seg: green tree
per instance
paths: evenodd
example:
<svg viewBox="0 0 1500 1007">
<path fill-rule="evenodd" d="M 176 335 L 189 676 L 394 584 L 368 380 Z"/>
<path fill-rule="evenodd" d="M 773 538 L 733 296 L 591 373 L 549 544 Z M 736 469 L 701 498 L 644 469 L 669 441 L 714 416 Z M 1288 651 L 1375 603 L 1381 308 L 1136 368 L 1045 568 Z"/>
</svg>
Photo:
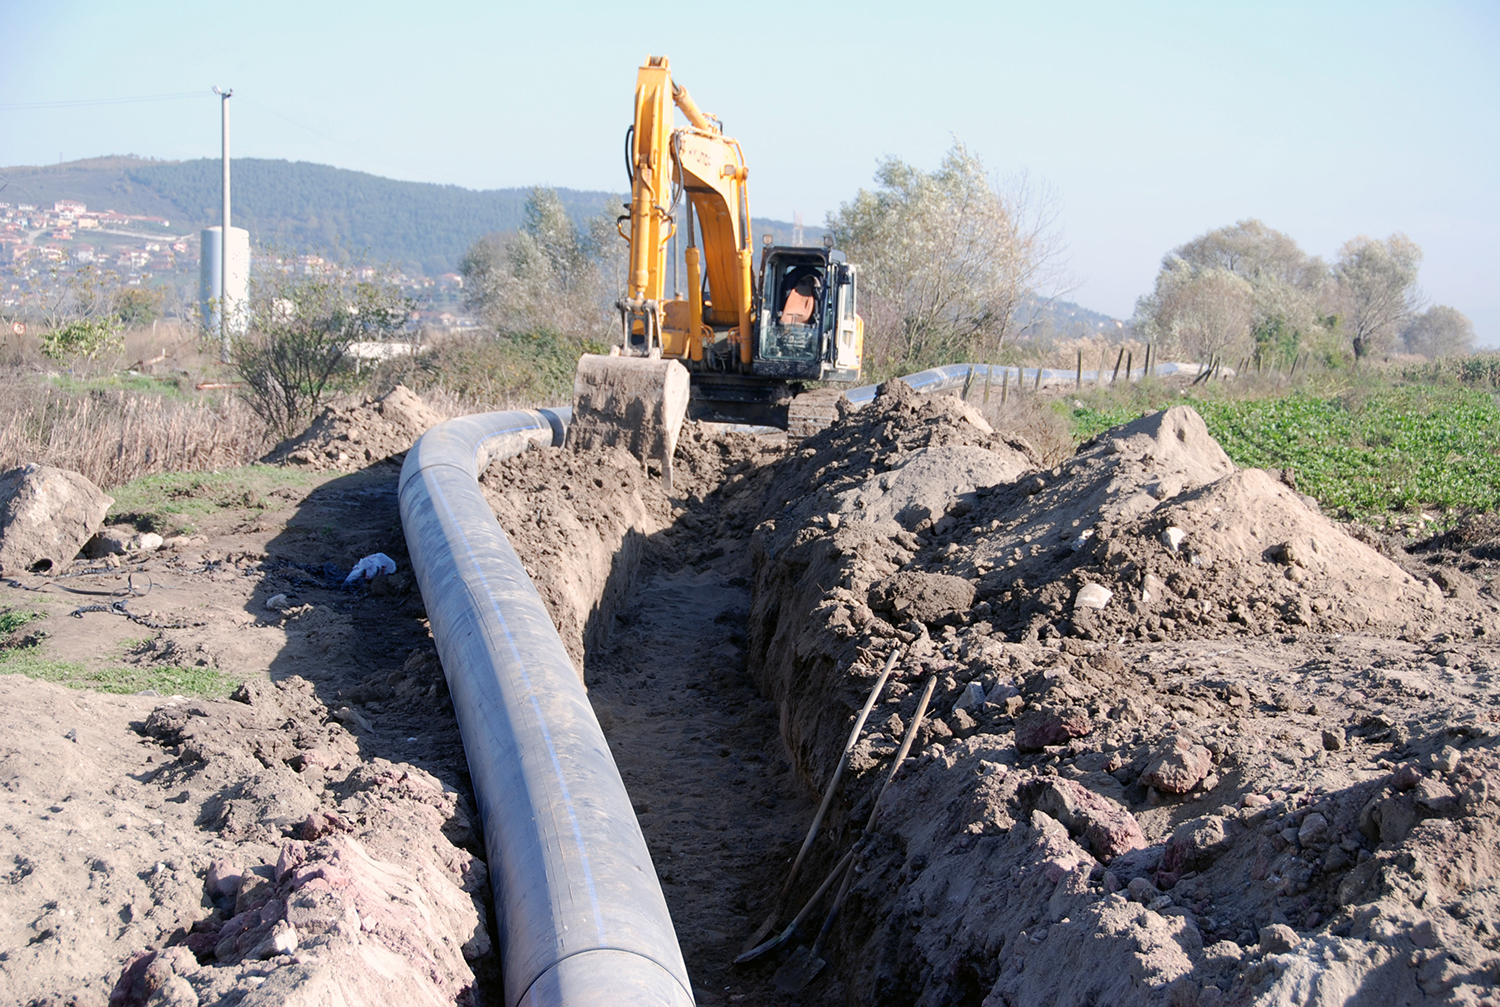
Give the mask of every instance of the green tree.
<svg viewBox="0 0 1500 1007">
<path fill-rule="evenodd" d="M 1420 305 L 1421 298 L 1416 283 L 1422 256 L 1421 247 L 1399 232 L 1382 241 L 1364 236 L 1357 237 L 1345 243 L 1333 270 L 1344 329 L 1351 339 L 1356 359 L 1391 349 L 1401 331 Z"/>
<path fill-rule="evenodd" d="M 28 292 L 23 309 L 27 315 L 41 322 L 41 353 L 58 363 L 70 365 L 82 360 L 93 360 L 123 345 L 122 327 L 114 309 L 120 289 L 119 276 L 112 271 L 87 264 L 72 270 L 57 267 L 51 270 Z"/>
<path fill-rule="evenodd" d="M 622 244 L 614 235 L 613 223 L 600 215 L 582 229 L 576 227 L 554 190 L 539 187 L 532 190 L 525 206 L 523 224 L 515 235 L 480 239 L 469 248 L 460 265 L 466 306 L 477 313 L 498 334 L 509 337 L 549 335 L 575 341 L 605 344 L 614 332 L 617 317 L 610 306 L 616 295 L 610 260 Z"/>
<path fill-rule="evenodd" d="M 97 316 L 72 319 L 62 325 L 45 330 L 40 337 L 40 347 L 42 354 L 59 363 L 71 364 L 81 360 L 94 360 L 106 352 L 123 347 L 123 333 L 120 325 L 114 318 Z"/>
<path fill-rule="evenodd" d="M 1164 258 L 1155 291 L 1137 303 L 1136 329 L 1152 340 L 1171 340 L 1177 332 L 1177 319 L 1170 313 L 1180 307 L 1179 294 L 1188 289 L 1190 279 L 1217 271 L 1244 280 L 1251 296 L 1244 340 L 1238 331 L 1220 341 L 1219 350 L 1253 351 L 1267 358 L 1292 359 L 1310 339 L 1325 337 L 1331 324 L 1326 307 L 1328 269 L 1321 259 L 1305 254 L 1291 237 L 1253 218 L 1207 232 L 1172 250 Z M 1240 288 L 1221 279 L 1207 281 L 1208 286 L 1234 291 L 1231 315 L 1240 312 Z M 1187 353 L 1202 353 L 1202 339 L 1183 347 Z"/>
<path fill-rule="evenodd" d="M 128 326 L 149 323 L 161 316 L 165 293 L 162 288 L 138 286 L 122 288 L 115 297 L 114 312 L 119 321 Z"/>
<path fill-rule="evenodd" d="M 866 321 L 866 357 L 876 374 L 911 365 L 923 365 L 992 356 L 1025 328 L 1024 306 L 1058 294 L 1060 242 L 1053 230 L 1052 200 L 1022 177 L 1002 191 L 993 186 L 980 159 L 956 142 L 935 172 L 926 172 L 891 157 L 878 164 L 875 190 L 863 190 L 826 220 L 836 242 L 861 269 L 861 313 Z"/>
<path fill-rule="evenodd" d="M 253 284 L 250 300 L 248 332 L 231 343 L 231 361 L 243 381 L 242 393 L 248 404 L 273 431 L 283 438 L 299 432 L 320 406 L 354 341 L 387 341 L 406 328 L 415 304 L 386 279 L 358 280 L 355 268 L 346 265 L 326 274 L 300 276 L 275 272 Z"/>
</svg>

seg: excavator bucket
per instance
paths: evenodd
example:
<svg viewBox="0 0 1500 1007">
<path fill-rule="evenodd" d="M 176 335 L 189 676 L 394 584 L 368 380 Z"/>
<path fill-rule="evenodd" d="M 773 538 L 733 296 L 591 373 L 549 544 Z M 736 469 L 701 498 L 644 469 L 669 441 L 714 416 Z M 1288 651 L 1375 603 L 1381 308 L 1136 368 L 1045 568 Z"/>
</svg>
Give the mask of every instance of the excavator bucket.
<svg viewBox="0 0 1500 1007">
<path fill-rule="evenodd" d="M 690 382 L 688 370 L 675 360 L 586 354 L 581 357 L 575 375 L 573 417 L 568 429 L 567 444 L 577 450 L 606 446 L 623 446 L 644 463 L 650 459 L 660 460 L 665 490 L 672 491 L 672 457 L 689 402 Z"/>
</svg>

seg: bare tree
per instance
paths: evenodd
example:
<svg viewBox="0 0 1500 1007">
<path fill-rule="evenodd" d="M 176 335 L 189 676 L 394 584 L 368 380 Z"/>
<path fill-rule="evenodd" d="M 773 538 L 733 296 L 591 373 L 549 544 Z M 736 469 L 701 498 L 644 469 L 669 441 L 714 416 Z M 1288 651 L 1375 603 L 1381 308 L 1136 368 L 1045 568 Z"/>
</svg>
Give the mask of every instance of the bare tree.
<svg viewBox="0 0 1500 1007">
<path fill-rule="evenodd" d="M 1346 242 L 1333 269 L 1345 331 L 1351 339 L 1356 359 L 1391 348 L 1402 328 L 1420 306 L 1421 299 L 1416 282 L 1423 251 L 1403 234 L 1397 233 L 1382 242 L 1362 235 Z"/>
<path fill-rule="evenodd" d="M 1472 323 L 1461 311 L 1445 305 L 1435 305 L 1425 312 L 1413 316 L 1401 333 L 1401 339 L 1407 351 L 1435 359 L 1472 352 L 1475 336 Z"/>
<path fill-rule="evenodd" d="M 1137 302 L 1135 326 L 1148 339 L 1195 358 L 1206 360 L 1218 353 L 1240 353 L 1248 349 L 1252 330 L 1254 291 L 1249 281 L 1222 267 L 1196 268 L 1180 258 L 1169 258 L 1158 275 L 1153 293 Z"/>
<path fill-rule="evenodd" d="M 861 313 L 866 319 L 867 359 L 877 373 L 899 364 L 929 364 L 992 355 L 1024 328 L 1023 305 L 1059 294 L 1061 243 L 1053 227 L 1055 212 L 1051 195 L 1022 176 L 1001 189 L 991 184 L 980 159 L 956 142 L 935 172 L 924 172 L 893 157 L 878 165 L 875 191 L 863 190 L 826 220 L 836 242 L 861 269 Z"/>
<path fill-rule="evenodd" d="M 299 276 L 271 271 L 258 278 L 251 289 L 248 331 L 232 343 L 231 359 L 241 379 L 240 392 L 245 401 L 277 436 L 286 437 L 298 433 L 317 411 L 335 381 L 338 370 L 347 363 L 350 344 L 361 341 L 388 341 L 406 329 L 415 304 L 389 279 L 360 280 L 358 264 L 342 266 L 324 274 Z"/>
</svg>

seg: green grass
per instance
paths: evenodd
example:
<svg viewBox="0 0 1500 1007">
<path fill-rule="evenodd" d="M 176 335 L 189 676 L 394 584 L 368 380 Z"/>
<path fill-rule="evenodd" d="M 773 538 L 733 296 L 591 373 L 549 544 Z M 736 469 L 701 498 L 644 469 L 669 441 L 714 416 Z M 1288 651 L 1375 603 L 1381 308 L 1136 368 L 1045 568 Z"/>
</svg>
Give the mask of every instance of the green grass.
<svg viewBox="0 0 1500 1007">
<path fill-rule="evenodd" d="M 62 391 L 74 394 L 86 394 L 97 391 L 123 392 L 156 395 L 185 401 L 202 397 L 191 388 L 181 376 L 160 377 L 138 373 L 123 372 L 83 378 L 65 373 L 56 375 L 51 378 L 53 385 Z"/>
<path fill-rule="evenodd" d="M 42 618 L 42 614 L 34 611 L 8 608 L 0 612 L 0 637 L 8 636 L 34 620 Z"/>
<path fill-rule="evenodd" d="M 31 642 L 21 646 L 0 649 L 0 674 L 15 674 L 77 688 L 109 693 L 132 694 L 151 689 L 163 695 L 183 694 L 208 698 L 224 698 L 237 685 L 236 680 L 213 668 L 199 667 L 109 665 L 92 669 L 84 663 L 51 659 L 43 656 L 41 642 Z M 21 609 L 7 608 L 0 611 L 0 637 L 4 637 L 43 617 L 43 613 Z M 144 641 L 122 640 L 122 649 L 128 649 Z"/>
<path fill-rule="evenodd" d="M 217 472 L 167 473 L 146 476 L 111 490 L 115 500 L 107 520 L 131 522 L 140 530 L 164 534 L 194 531 L 193 519 L 227 508 L 264 511 L 266 493 L 281 487 L 311 487 L 327 479 L 329 475 L 267 465 L 253 465 Z"/>
<path fill-rule="evenodd" d="M 1072 409 L 1075 435 L 1082 440 L 1141 415 L 1142 409 L 1187 402 L 1200 412 L 1208 428 L 1234 462 L 1242 467 L 1290 468 L 1300 489 L 1317 499 L 1322 507 L 1360 517 L 1422 509 L 1446 511 L 1492 511 L 1500 508 L 1500 409 L 1491 393 L 1457 386 L 1402 385 L 1361 388 L 1337 397 L 1295 393 L 1284 397 L 1253 399 L 1208 398 L 1192 400 L 1163 392 L 1155 399 L 1087 404 Z"/>
<path fill-rule="evenodd" d="M 0 674 L 16 674 L 77 688 L 109 693 L 132 694 L 151 688 L 163 695 L 183 694 L 209 698 L 224 698 L 237 683 L 234 679 L 213 668 L 149 667 L 113 666 L 90 670 L 83 663 L 48 659 L 41 656 L 39 646 L 28 646 L 0 652 Z"/>
</svg>

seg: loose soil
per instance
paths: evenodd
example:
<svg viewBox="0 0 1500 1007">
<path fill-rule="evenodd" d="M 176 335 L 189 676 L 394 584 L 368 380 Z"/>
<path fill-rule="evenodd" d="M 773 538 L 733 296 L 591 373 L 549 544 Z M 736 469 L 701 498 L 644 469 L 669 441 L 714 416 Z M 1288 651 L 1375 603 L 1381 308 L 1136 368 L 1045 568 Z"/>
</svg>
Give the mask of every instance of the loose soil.
<svg viewBox="0 0 1500 1007">
<path fill-rule="evenodd" d="M 492 466 L 481 481 L 586 682 L 656 862 L 700 1004 L 1129 1004 L 1493 1002 L 1500 964 L 1496 837 L 1500 825 L 1498 528 L 1485 516 L 1413 548 L 1331 520 L 1270 474 L 1234 469 L 1190 409 L 1176 408 L 1104 434 L 1057 468 L 953 398 L 921 399 L 899 384 L 799 445 L 689 423 L 679 441 L 670 498 L 655 472 L 620 450 L 536 450 Z M 499 1003 L 489 894 L 460 742 L 409 570 L 395 505 L 396 456 L 437 415 L 408 393 L 333 411 L 277 457 L 302 474 L 252 506 L 226 505 L 163 549 L 0 585 L 0 607 L 44 613 L 0 645 L 31 660 L 216 670 L 232 698 L 113 696 L 8 674 L 0 679 L 4 724 L 0 1000 L 18 1003 L 282 1003 L 291 995 L 349 1002 Z M 781 927 L 851 848 L 857 868 L 815 981 L 796 994 L 778 991 L 785 950 L 738 968 L 730 962 L 773 908 Z M 900 654 L 786 908 L 774 900 L 878 669 L 894 647 Z M 862 827 L 929 678 L 934 700 L 867 836 Z M 341 574 L 375 550 L 396 558 L 398 573 L 346 591 Z M 69 617 L 128 585 L 147 595 Z M 795 943 L 809 944 L 828 907 L 825 899 Z"/>
</svg>

